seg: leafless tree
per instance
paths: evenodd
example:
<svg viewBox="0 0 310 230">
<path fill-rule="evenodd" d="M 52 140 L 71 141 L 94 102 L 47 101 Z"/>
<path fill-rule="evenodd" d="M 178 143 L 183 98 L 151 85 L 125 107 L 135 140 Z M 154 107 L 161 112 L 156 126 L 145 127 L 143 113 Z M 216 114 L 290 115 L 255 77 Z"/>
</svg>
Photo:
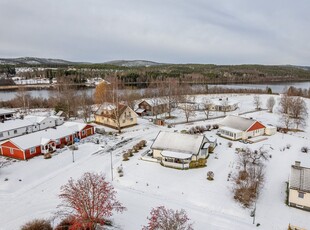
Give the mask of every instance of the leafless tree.
<svg viewBox="0 0 310 230">
<path fill-rule="evenodd" d="M 294 97 L 293 99 L 292 97 L 292 102 L 290 108 L 290 115 L 294 120 L 295 125 L 296 123 L 296 125 L 297 130 L 300 125 L 306 125 L 306 119 L 308 116 L 307 106 L 304 100 L 300 97 Z"/>
<path fill-rule="evenodd" d="M 92 107 L 93 101 L 91 96 L 87 94 L 84 90 L 80 96 L 80 100 L 79 101 L 80 105 L 81 115 L 85 123 L 88 123 L 86 122 L 90 121 L 90 117 L 92 113 Z"/>
<path fill-rule="evenodd" d="M 281 95 L 280 104 L 279 102 L 280 109 L 280 113 L 289 114 L 292 103 L 292 98 L 286 94 L 282 94 L 284 95 Z"/>
<path fill-rule="evenodd" d="M 261 108 L 261 103 L 262 105 L 261 100 L 261 99 L 259 95 L 254 95 L 253 100 L 254 105 L 257 111 L 258 110 Z"/>
<path fill-rule="evenodd" d="M 221 103 L 222 109 L 222 110 L 224 113 L 225 116 L 226 114 L 229 110 L 229 101 L 227 97 L 226 99 L 224 98 Z"/>
<path fill-rule="evenodd" d="M 169 78 L 167 83 L 166 81 L 166 87 L 163 86 L 164 92 L 163 103 L 166 104 L 166 111 L 168 115 L 169 119 L 171 116 L 171 114 L 173 110 L 177 107 L 179 100 L 178 92 L 178 88 L 180 87 L 179 83 L 176 80 L 170 79 Z"/>
<path fill-rule="evenodd" d="M 211 108 L 212 105 L 210 100 L 208 98 L 204 98 L 202 104 L 204 110 L 208 121 L 209 117 L 209 116 Z"/>
<path fill-rule="evenodd" d="M 179 108 L 183 111 L 186 118 L 186 122 L 188 123 L 190 118 L 195 116 L 196 115 L 195 110 L 195 97 L 193 96 L 184 96 L 184 98 L 183 103 L 179 105 Z"/>
<path fill-rule="evenodd" d="M 275 101 L 274 97 L 270 96 L 272 97 L 269 97 L 267 101 L 266 106 L 269 112 L 272 113 L 273 112 L 274 104 L 275 106 Z"/>
<path fill-rule="evenodd" d="M 233 179 L 234 184 L 233 189 L 234 194 L 234 198 L 244 205 L 245 207 L 249 207 L 254 200 L 257 199 L 259 188 L 263 184 L 264 178 L 264 161 L 267 161 L 270 157 L 267 150 L 262 147 L 257 150 L 252 150 L 248 148 L 244 149 L 238 155 L 238 161 L 242 168 Z"/>
<path fill-rule="evenodd" d="M 280 122 L 284 125 L 287 130 L 290 129 L 294 121 L 290 115 L 288 114 L 282 113 L 280 117 Z"/>
</svg>

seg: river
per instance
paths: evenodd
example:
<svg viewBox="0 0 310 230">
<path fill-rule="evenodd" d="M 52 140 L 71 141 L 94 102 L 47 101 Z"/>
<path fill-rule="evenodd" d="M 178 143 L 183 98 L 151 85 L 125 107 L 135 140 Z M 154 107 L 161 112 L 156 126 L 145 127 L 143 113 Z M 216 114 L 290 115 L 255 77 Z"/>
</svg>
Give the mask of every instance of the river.
<svg viewBox="0 0 310 230">
<path fill-rule="evenodd" d="M 216 86 L 226 88 L 243 89 L 241 88 L 256 89 L 266 89 L 266 87 L 270 87 L 271 88 L 273 93 L 282 93 L 286 87 L 287 88 L 293 86 L 297 88 L 308 89 L 310 88 L 310 81 L 305 81 L 307 82 L 285 82 L 273 83 L 251 84 L 221 84 L 209 85 L 209 88 Z M 30 95 L 34 97 L 48 98 L 51 94 L 52 90 L 29 90 Z M 17 91 L 0 91 L 0 101 L 4 101 L 12 99 L 16 96 Z M 86 88 L 88 89 L 83 89 L 81 90 L 86 90 L 89 94 L 93 94 L 95 89 L 93 88 Z"/>
</svg>

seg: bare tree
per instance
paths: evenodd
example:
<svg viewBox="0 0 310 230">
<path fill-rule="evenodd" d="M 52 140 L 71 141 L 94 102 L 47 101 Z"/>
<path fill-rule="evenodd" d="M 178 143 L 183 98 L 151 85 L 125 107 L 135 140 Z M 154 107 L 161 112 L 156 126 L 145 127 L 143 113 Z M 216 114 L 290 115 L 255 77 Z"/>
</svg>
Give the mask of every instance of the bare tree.
<svg viewBox="0 0 310 230">
<path fill-rule="evenodd" d="M 281 95 L 280 104 L 279 102 L 280 109 L 280 113 L 289 114 L 292 103 L 292 98 L 286 94 L 282 94 L 284 95 Z"/>
<path fill-rule="evenodd" d="M 143 230 L 193 230 L 192 225 L 192 223 L 189 223 L 189 219 L 184 209 L 174 211 L 173 209 L 167 209 L 163 206 L 159 206 L 159 207 L 154 208 L 151 210 L 150 217 L 148 217 L 149 222 L 148 225 L 143 227 Z"/>
<path fill-rule="evenodd" d="M 81 178 L 75 181 L 71 178 L 66 185 L 61 186 L 61 192 L 59 196 L 62 202 L 58 207 L 61 210 L 57 213 L 62 216 L 73 218 L 74 222 L 72 229 L 87 229 L 94 230 L 97 224 L 102 225 L 106 222 L 106 218 L 112 217 L 114 211 L 118 212 L 122 212 L 126 209 L 122 205 L 116 198 L 116 192 L 111 184 L 107 182 L 103 175 L 92 173 L 85 173 Z"/>
<path fill-rule="evenodd" d="M 269 97 L 267 101 L 266 106 L 269 112 L 272 113 L 273 112 L 274 104 L 275 106 L 275 101 L 274 97 L 270 96 L 272 97 Z"/>
<path fill-rule="evenodd" d="M 195 97 L 193 96 L 185 96 L 184 99 L 183 103 L 179 105 L 179 108 L 183 111 L 186 118 L 186 122 L 188 123 L 190 118 L 195 116 L 196 115 L 195 110 Z"/>
<path fill-rule="evenodd" d="M 261 104 L 261 99 L 259 95 L 254 95 L 253 100 L 254 105 L 256 109 L 257 110 L 261 109 L 261 106 L 262 102 Z"/>
<path fill-rule="evenodd" d="M 229 102 L 228 98 L 224 99 L 223 99 L 221 103 L 222 109 L 222 110 L 224 113 L 225 116 L 226 114 L 229 110 Z"/>
<path fill-rule="evenodd" d="M 204 110 L 206 115 L 207 119 L 209 119 L 209 115 L 211 108 L 212 105 L 210 100 L 208 98 L 204 98 L 202 104 Z"/>
<path fill-rule="evenodd" d="M 289 114 L 282 113 L 280 117 L 280 122 L 284 125 L 287 130 L 290 129 L 294 121 Z"/>
<path fill-rule="evenodd" d="M 306 119 L 308 116 L 307 106 L 304 100 L 300 97 L 294 97 L 293 99 L 292 97 L 292 102 L 290 108 L 290 115 L 294 120 L 295 125 L 296 123 L 296 125 L 297 130 L 300 125 L 306 125 Z"/>
<path fill-rule="evenodd" d="M 267 161 L 270 157 L 267 150 L 263 149 L 261 146 L 258 150 L 252 150 L 248 148 L 242 150 L 239 154 L 238 161 L 242 168 L 233 179 L 234 184 L 233 189 L 234 194 L 234 198 L 244 205 L 245 207 L 249 207 L 255 199 L 257 199 L 259 188 L 263 183 L 264 179 L 264 161 Z"/>
<path fill-rule="evenodd" d="M 80 105 L 81 115 L 85 123 L 86 123 L 91 120 L 90 119 L 92 112 L 92 107 L 93 101 L 91 96 L 86 93 L 88 92 L 84 91 L 83 91 L 80 97 L 79 104 L 80 102 Z"/>
</svg>

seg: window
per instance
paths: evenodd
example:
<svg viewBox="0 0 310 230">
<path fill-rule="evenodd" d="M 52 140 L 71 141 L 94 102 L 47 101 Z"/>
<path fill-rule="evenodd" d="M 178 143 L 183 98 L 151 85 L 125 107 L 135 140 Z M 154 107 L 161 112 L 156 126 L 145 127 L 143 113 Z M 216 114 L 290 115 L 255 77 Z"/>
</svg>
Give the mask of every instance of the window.
<svg viewBox="0 0 310 230">
<path fill-rule="evenodd" d="M 85 135 L 85 130 L 83 130 L 82 133 L 82 135 Z"/>
<path fill-rule="evenodd" d="M 10 148 L 10 154 L 12 154 L 13 156 L 14 152 L 13 148 Z"/>
<path fill-rule="evenodd" d="M 302 192 L 298 192 L 298 197 L 303 199 L 304 197 L 304 193 Z"/>
<path fill-rule="evenodd" d="M 67 136 L 65 139 L 67 143 L 70 139 L 68 136 Z"/>
<path fill-rule="evenodd" d="M 32 154 L 36 152 L 36 151 L 35 147 L 31 147 L 33 148 L 30 148 L 30 154 Z"/>
<path fill-rule="evenodd" d="M 3 133 L 0 133 L 0 137 L 3 137 Z"/>
<path fill-rule="evenodd" d="M 17 130 L 14 130 L 14 134 L 17 134 Z"/>
<path fill-rule="evenodd" d="M 56 141 L 56 145 L 59 145 L 60 143 L 60 139 L 57 139 Z"/>
</svg>

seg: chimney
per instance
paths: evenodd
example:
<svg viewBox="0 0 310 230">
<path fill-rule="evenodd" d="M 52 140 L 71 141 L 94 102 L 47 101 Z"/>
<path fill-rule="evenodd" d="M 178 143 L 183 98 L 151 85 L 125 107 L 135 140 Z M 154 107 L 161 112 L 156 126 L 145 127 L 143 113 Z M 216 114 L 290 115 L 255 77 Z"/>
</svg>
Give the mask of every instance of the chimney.
<svg viewBox="0 0 310 230">
<path fill-rule="evenodd" d="M 300 167 L 301 163 L 300 161 L 295 161 L 295 166 Z"/>
</svg>

